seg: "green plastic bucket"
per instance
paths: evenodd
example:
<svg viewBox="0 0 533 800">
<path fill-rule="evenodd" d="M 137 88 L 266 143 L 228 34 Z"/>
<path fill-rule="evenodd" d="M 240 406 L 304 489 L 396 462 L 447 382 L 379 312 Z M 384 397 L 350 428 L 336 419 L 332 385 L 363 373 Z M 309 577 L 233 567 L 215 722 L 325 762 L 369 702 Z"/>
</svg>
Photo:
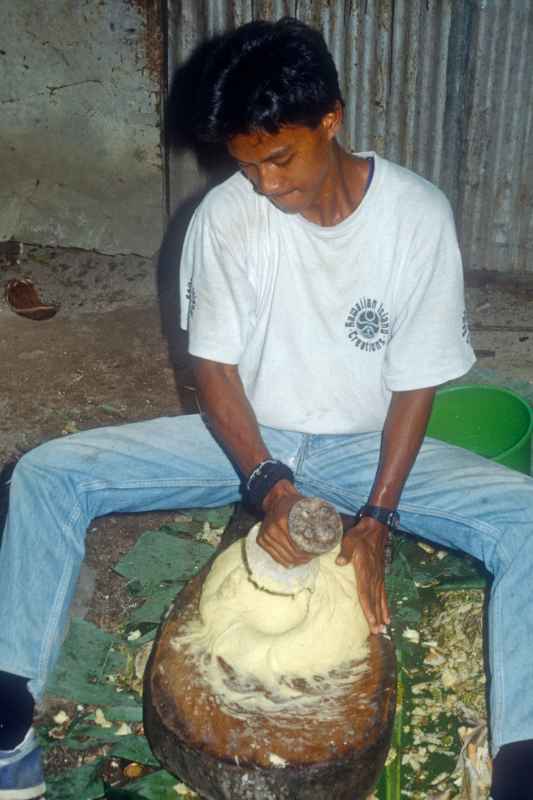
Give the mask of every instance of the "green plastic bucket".
<svg viewBox="0 0 533 800">
<path fill-rule="evenodd" d="M 530 475 L 531 463 L 531 436 L 533 424 L 533 415 L 530 406 L 520 397 L 508 389 L 487 385 L 461 385 L 444 389 L 437 392 L 427 431 L 427 435 L 454 445 L 460 446 L 506 466 Z"/>
</svg>

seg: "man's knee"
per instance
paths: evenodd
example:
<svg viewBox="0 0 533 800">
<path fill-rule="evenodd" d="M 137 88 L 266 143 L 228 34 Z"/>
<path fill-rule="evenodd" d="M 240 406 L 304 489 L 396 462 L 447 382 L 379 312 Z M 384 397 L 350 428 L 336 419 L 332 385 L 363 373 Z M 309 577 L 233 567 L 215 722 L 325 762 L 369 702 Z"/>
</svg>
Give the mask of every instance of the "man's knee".
<svg viewBox="0 0 533 800">
<path fill-rule="evenodd" d="M 37 446 L 23 455 L 15 467 L 14 475 L 19 477 L 27 472 L 35 470 L 45 469 L 54 465 L 61 461 L 60 450 L 61 440 L 53 440 Z"/>
<path fill-rule="evenodd" d="M 23 455 L 16 464 L 11 479 L 11 492 L 17 491 L 30 483 L 35 489 L 39 482 L 45 481 L 62 480 L 73 468 L 74 455 L 72 446 L 68 439 L 54 439 L 37 446 Z"/>
<path fill-rule="evenodd" d="M 495 552 L 501 559 L 502 565 L 507 567 L 511 566 L 526 565 L 529 571 L 533 565 L 533 481 L 527 476 L 522 476 L 515 474 L 501 490 L 495 498 L 495 506 L 493 510 L 493 522 L 500 530 L 502 534 Z"/>
</svg>

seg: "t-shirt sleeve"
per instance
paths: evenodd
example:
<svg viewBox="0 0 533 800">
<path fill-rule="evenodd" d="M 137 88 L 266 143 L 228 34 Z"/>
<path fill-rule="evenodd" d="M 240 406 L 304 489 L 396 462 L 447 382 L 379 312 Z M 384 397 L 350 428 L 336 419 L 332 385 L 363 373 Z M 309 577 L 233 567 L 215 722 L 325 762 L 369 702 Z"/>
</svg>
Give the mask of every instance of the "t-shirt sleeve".
<svg viewBox="0 0 533 800">
<path fill-rule="evenodd" d="M 255 303 L 254 290 L 247 274 L 244 239 L 239 234 L 239 224 L 228 225 L 228 230 L 233 231 L 231 239 L 223 229 L 224 216 L 205 201 L 194 214 L 186 234 L 180 265 L 181 319 L 183 328 L 189 331 L 189 351 L 192 355 L 229 364 L 238 364 L 247 341 L 254 314 Z"/>
<path fill-rule="evenodd" d="M 424 213 L 415 231 L 398 274 L 395 309 L 384 367 L 385 386 L 392 391 L 404 391 L 438 385 L 463 375 L 474 363 L 475 357 L 471 347 L 465 308 L 462 263 L 451 209 L 444 197 L 440 195 L 439 200 Z"/>
</svg>

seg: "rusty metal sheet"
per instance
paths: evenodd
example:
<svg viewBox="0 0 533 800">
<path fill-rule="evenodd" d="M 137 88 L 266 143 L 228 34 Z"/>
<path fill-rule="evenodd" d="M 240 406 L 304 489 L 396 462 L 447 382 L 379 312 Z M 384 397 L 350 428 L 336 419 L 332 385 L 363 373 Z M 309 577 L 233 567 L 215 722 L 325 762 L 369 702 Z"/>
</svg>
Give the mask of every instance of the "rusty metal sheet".
<svg viewBox="0 0 533 800">
<path fill-rule="evenodd" d="M 156 86 L 160 84 L 166 65 L 166 54 L 164 50 L 164 37 L 162 27 L 162 3 L 166 0 L 127 0 L 139 13 L 144 24 L 141 33 L 141 37 L 144 49 L 144 63 Z"/>
<path fill-rule="evenodd" d="M 532 124 L 533 94 L 533 3 L 523 0 L 509 0 L 505 3 L 478 0 L 469 43 L 469 60 L 466 77 L 467 85 L 465 117 L 466 125 L 463 155 L 463 169 L 458 206 L 468 264 L 472 269 L 485 269 L 516 273 L 533 272 L 533 128 Z"/>
</svg>

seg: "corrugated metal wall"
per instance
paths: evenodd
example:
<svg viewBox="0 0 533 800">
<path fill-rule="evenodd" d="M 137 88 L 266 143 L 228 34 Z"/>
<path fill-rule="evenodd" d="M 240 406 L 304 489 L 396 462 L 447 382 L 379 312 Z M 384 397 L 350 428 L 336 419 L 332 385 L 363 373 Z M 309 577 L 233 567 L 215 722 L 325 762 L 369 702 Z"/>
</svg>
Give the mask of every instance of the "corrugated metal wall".
<svg viewBox="0 0 533 800">
<path fill-rule="evenodd" d="M 346 102 L 345 144 L 357 150 L 373 149 L 429 178 L 445 189 L 455 208 L 467 268 L 524 273 L 533 271 L 533 0 L 169 0 L 170 65 L 182 62 L 201 39 L 254 18 L 276 19 L 289 13 L 321 29 L 336 61 Z M 190 160 L 180 158 L 173 163 L 171 185 L 173 206 L 203 180 Z"/>
</svg>

